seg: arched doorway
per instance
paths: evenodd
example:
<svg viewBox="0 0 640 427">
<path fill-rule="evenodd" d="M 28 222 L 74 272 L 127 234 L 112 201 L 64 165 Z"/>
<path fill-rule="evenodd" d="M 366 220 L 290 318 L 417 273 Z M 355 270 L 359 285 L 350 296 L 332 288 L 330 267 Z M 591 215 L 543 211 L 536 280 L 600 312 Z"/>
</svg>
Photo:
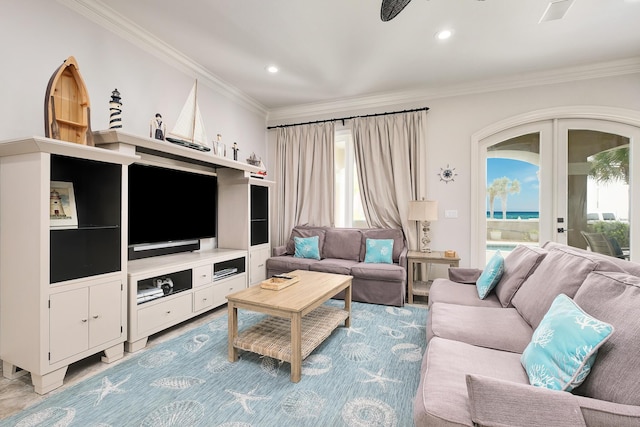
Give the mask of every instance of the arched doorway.
<svg viewBox="0 0 640 427">
<path fill-rule="evenodd" d="M 588 246 L 582 232 L 600 232 L 616 239 L 629 259 L 638 259 L 639 253 L 632 248 L 640 248 L 640 230 L 632 224 L 633 212 L 640 212 L 640 179 L 631 174 L 632 164 L 640 164 L 640 149 L 636 149 L 640 140 L 640 112 L 610 108 L 575 107 L 563 109 L 553 109 L 534 112 L 512 118 L 487 127 L 472 136 L 472 176 L 476 178 L 472 190 L 472 264 L 482 267 L 497 248 L 506 253 L 517 244 L 538 244 L 550 240 L 584 248 Z M 598 160 L 601 164 L 621 153 L 626 156 L 626 165 L 610 162 L 610 170 L 626 170 L 626 177 L 597 182 L 594 165 Z M 508 174 L 496 176 L 496 159 L 509 165 Z M 612 194 L 614 187 L 619 194 L 612 198 L 604 197 Z M 528 204 L 522 205 L 525 192 Z M 501 199 L 497 206 L 494 199 Z M 534 186 L 538 193 L 531 192 Z"/>
</svg>

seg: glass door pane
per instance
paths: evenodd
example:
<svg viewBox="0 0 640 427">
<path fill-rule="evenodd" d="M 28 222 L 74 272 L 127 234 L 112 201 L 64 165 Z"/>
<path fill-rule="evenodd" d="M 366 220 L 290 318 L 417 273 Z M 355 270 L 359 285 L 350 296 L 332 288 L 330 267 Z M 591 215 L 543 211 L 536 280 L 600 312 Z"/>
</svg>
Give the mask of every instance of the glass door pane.
<svg viewBox="0 0 640 427">
<path fill-rule="evenodd" d="M 540 232 L 539 220 L 540 214 L 540 132 L 532 132 L 507 139 L 487 147 L 486 166 L 486 253 L 487 260 L 499 249 L 504 257 L 519 244 L 538 245 Z"/>
<path fill-rule="evenodd" d="M 628 257 L 630 244 L 630 229 L 629 225 L 630 211 L 630 160 L 630 139 L 624 136 L 596 130 L 574 128 L 566 130 L 567 140 L 567 222 L 566 235 L 567 245 L 592 250 L 621 258 Z"/>
</svg>

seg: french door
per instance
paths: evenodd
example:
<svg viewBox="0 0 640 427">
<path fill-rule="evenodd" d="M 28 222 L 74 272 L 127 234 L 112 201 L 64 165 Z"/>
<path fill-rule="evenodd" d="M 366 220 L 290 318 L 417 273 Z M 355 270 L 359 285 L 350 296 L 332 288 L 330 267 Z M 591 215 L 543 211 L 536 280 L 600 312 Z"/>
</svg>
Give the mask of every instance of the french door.
<svg viewBox="0 0 640 427">
<path fill-rule="evenodd" d="M 514 120 L 477 134 L 472 142 L 472 163 L 476 169 L 472 172 L 476 179 L 472 189 L 472 264 L 482 267 L 496 250 L 507 253 L 518 244 L 537 245 L 550 240 L 583 248 L 588 247 L 583 232 L 600 232 L 615 240 L 627 258 L 640 260 L 640 224 L 631 220 L 640 213 L 640 173 L 634 174 L 633 165 L 640 165 L 640 127 L 614 120 L 604 120 L 600 118 L 562 118 L 546 117 L 541 121 L 528 119 Z"/>
</svg>

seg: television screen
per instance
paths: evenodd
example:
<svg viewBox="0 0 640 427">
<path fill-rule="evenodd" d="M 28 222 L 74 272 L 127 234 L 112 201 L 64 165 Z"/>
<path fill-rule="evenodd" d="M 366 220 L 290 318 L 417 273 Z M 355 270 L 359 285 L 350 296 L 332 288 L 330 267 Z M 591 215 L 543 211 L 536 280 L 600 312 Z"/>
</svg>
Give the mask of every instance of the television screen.
<svg viewBox="0 0 640 427">
<path fill-rule="evenodd" d="M 134 163 L 129 166 L 129 203 L 128 242 L 129 246 L 216 237 L 217 194 L 217 176 L 208 175 Z"/>
</svg>

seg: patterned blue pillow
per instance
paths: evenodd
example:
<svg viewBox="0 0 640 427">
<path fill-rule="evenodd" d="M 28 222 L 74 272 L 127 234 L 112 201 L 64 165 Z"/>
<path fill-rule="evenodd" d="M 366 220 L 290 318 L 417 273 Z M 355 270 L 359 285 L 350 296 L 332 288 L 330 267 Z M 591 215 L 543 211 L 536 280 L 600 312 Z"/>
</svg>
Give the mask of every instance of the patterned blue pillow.
<svg viewBox="0 0 640 427">
<path fill-rule="evenodd" d="M 534 332 L 532 339 L 521 356 L 521 362 L 527 373 L 531 385 L 555 390 L 570 391 L 579 386 L 586 378 L 596 358 L 598 348 L 609 339 L 614 329 L 612 325 L 600 321 L 587 314 L 570 298 L 564 294 L 560 294 L 554 300 L 550 308 Z"/>
<path fill-rule="evenodd" d="M 364 263 L 383 263 L 392 264 L 393 245 L 394 241 L 393 239 L 372 239 L 366 238 L 366 249 Z"/>
<path fill-rule="evenodd" d="M 319 247 L 319 236 L 314 236 L 305 238 L 299 237 L 294 236 L 295 252 L 293 257 L 304 258 L 308 258 L 313 259 L 320 260 Z"/>
<path fill-rule="evenodd" d="M 501 251 L 496 251 L 477 280 L 476 285 L 479 298 L 484 299 L 499 282 L 504 272 L 504 259 L 500 252 Z"/>
</svg>

